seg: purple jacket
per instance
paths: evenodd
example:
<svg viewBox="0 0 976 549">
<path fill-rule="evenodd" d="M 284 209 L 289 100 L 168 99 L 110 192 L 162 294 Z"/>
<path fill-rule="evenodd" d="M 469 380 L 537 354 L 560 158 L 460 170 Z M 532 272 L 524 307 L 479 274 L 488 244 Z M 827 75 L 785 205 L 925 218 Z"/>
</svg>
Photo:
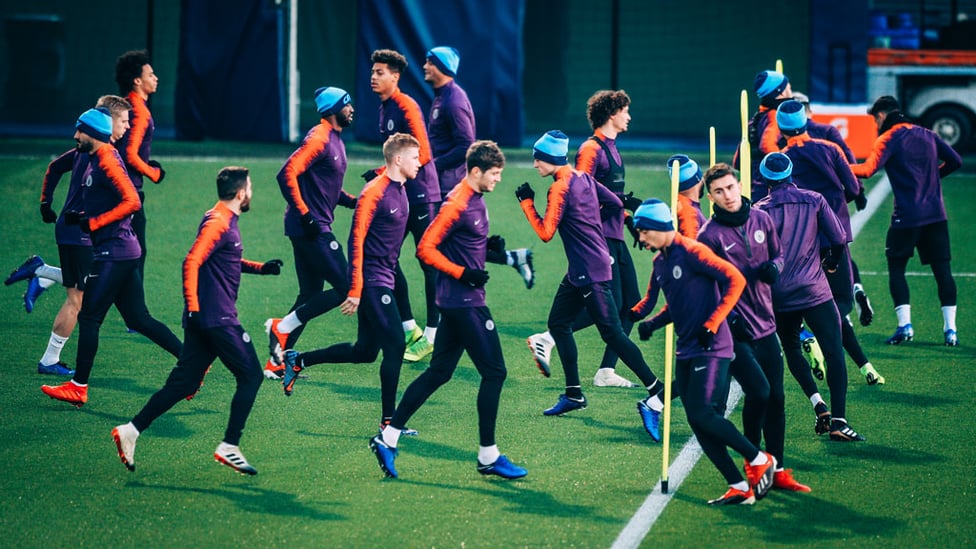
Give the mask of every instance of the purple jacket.
<svg viewBox="0 0 976 549">
<path fill-rule="evenodd" d="M 361 297 L 363 287 L 384 287 L 393 290 L 396 269 L 409 215 L 409 205 L 403 183 L 394 181 L 384 174 L 367 183 L 359 196 L 353 217 L 348 242 L 350 286 L 348 297 Z"/>
<path fill-rule="evenodd" d="M 845 231 L 848 243 L 854 241 L 850 223 L 850 215 L 847 203 L 855 198 L 862 190 L 861 184 L 851 169 L 841 149 L 829 141 L 812 138 L 807 134 L 789 137 L 787 146 L 782 152 L 791 158 L 793 164 L 792 179 L 798 188 L 813 191 L 822 195 L 840 221 Z M 822 248 L 829 245 L 821 241 Z"/>
<path fill-rule="evenodd" d="M 611 191 L 622 200 L 624 195 L 625 175 L 625 170 L 614 139 L 607 138 L 601 131 L 597 130 L 594 135 L 581 144 L 576 155 L 575 164 L 577 170 L 590 174 L 599 183 Z M 605 237 L 624 241 L 624 219 L 626 214 L 623 209 L 608 208 L 601 211 L 601 223 Z M 605 150 L 595 139 L 600 139 L 610 153 L 609 159 Z"/>
<path fill-rule="evenodd" d="M 91 163 L 84 177 L 84 210 L 89 218 L 94 261 L 138 259 L 141 255 L 141 249 L 131 225 L 132 214 L 141 209 L 141 202 L 135 187 L 117 150 L 110 145 L 103 145 L 91 155 Z"/>
<path fill-rule="evenodd" d="M 794 311 L 810 308 L 832 299 L 832 294 L 821 264 L 819 239 L 822 234 L 830 246 L 846 244 L 846 234 L 838 219 L 821 194 L 797 188 L 793 183 L 782 183 L 771 187 L 769 195 L 754 205 L 767 213 L 774 221 L 782 249 L 783 267 L 779 279 L 773 287 L 773 302 L 775 311 Z"/>
<path fill-rule="evenodd" d="M 422 165 L 416 179 L 406 180 L 405 191 L 410 204 L 418 204 L 435 203 L 441 200 L 440 187 L 431 154 L 431 148 L 423 115 L 417 103 L 414 99 L 397 89 L 391 97 L 381 103 L 379 111 L 379 131 L 384 139 L 395 133 L 408 133 L 420 142 L 420 161 Z"/>
<path fill-rule="evenodd" d="M 942 194 L 940 178 L 950 174 L 962 165 L 961 156 L 932 131 L 907 122 L 897 111 L 889 114 L 883 125 L 881 135 L 876 139 L 871 153 L 864 163 L 851 166 L 858 177 L 870 177 L 879 169 L 884 168 L 890 181 L 894 198 L 894 207 L 890 226 L 908 228 L 922 226 L 947 220 Z"/>
<path fill-rule="evenodd" d="M 44 176 L 40 201 L 48 204 L 52 203 L 56 187 L 64 173 L 71 172 L 70 182 L 62 209 L 55 226 L 55 234 L 57 245 L 91 246 L 91 236 L 81 231 L 80 225 L 69 225 L 65 223 L 63 213 L 67 211 L 79 211 L 84 210 L 82 184 L 90 163 L 90 155 L 79 152 L 77 148 L 73 148 L 61 155 L 50 163 Z"/>
<path fill-rule="evenodd" d="M 290 237 L 299 237 L 305 234 L 301 226 L 301 216 L 305 213 L 311 213 L 323 231 L 331 233 L 335 207 L 341 205 L 351 209 L 356 203 L 355 197 L 341 189 L 347 165 L 345 147 L 340 135 L 325 119 L 320 124 L 310 129 L 298 149 L 292 153 L 277 175 L 277 182 L 287 204 L 284 216 L 285 234 Z"/>
<path fill-rule="evenodd" d="M 698 241 L 710 248 L 717 255 L 733 264 L 746 279 L 746 286 L 734 310 L 754 340 L 768 336 L 776 331 L 772 297 L 772 286 L 758 279 L 758 267 L 767 261 L 773 261 L 781 272 L 783 266 L 779 238 L 772 218 L 763 211 L 755 209 L 744 203 L 743 208 L 749 208 L 749 214 L 744 224 L 737 226 L 726 224 L 724 215 L 721 222 L 715 216 L 704 225 L 698 235 Z"/>
<path fill-rule="evenodd" d="M 444 198 L 466 175 L 465 157 L 468 147 L 475 141 L 475 119 L 472 107 L 466 92 L 452 80 L 440 88 L 434 88 L 434 98 L 430 111 L 428 130 L 433 160 L 438 175 L 441 197 Z"/>
</svg>

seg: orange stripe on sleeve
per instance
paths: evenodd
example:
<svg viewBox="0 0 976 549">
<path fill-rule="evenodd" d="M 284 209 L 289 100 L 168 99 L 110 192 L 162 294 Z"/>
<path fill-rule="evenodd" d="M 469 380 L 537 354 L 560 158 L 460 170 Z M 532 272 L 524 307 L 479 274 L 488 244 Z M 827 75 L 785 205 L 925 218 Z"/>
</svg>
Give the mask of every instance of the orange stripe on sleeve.
<svg viewBox="0 0 976 549">
<path fill-rule="evenodd" d="M 124 153 L 126 163 L 132 166 L 140 173 L 146 176 L 154 182 L 158 182 L 161 174 L 160 169 L 152 167 L 139 156 L 139 151 L 145 138 L 151 118 L 151 114 L 143 99 L 134 91 L 127 94 L 127 99 L 132 105 L 130 121 L 130 128 L 127 133 L 128 139 Z"/>
<path fill-rule="evenodd" d="M 354 216 L 354 223 L 351 229 L 349 256 L 350 278 L 350 288 L 347 297 L 361 298 L 364 282 L 363 268 L 364 264 L 364 247 L 366 236 L 376 211 L 379 202 L 390 183 L 390 179 L 384 175 L 375 179 L 364 188 L 359 198 Z"/>
<path fill-rule="evenodd" d="M 733 264 L 721 258 L 705 245 L 689 239 L 685 239 L 680 235 L 676 235 L 676 243 L 682 244 L 705 265 L 710 272 L 725 280 L 725 285 L 720 279 L 719 284 L 722 294 L 719 304 L 703 325 L 715 334 L 719 327 L 726 318 L 738 301 L 745 287 L 746 282 L 744 277 Z"/>
<path fill-rule="evenodd" d="M 520 202 L 520 206 L 533 229 L 543 242 L 549 242 L 554 236 L 561 220 L 565 206 L 565 196 L 569 188 L 569 180 L 572 174 L 572 169 L 567 166 L 563 166 L 556 171 L 557 179 L 550 187 L 548 192 L 546 209 L 544 217 L 540 218 L 535 208 L 534 201 L 525 200 Z"/>
<path fill-rule="evenodd" d="M 309 167 L 325 149 L 329 139 L 329 134 L 327 130 L 321 133 L 317 131 L 302 143 L 297 150 L 292 153 L 280 171 L 278 181 L 283 197 L 303 215 L 310 211 L 302 197 L 298 181 L 298 177 L 307 171 Z M 323 121 L 324 126 L 329 124 Z"/>
<path fill-rule="evenodd" d="M 431 160 L 432 156 L 428 135 L 422 112 L 416 102 L 398 90 L 392 97 L 397 104 L 405 114 L 405 119 L 410 129 L 410 134 L 418 140 L 420 144 L 419 158 L 421 165 L 425 165 Z"/>
<path fill-rule="evenodd" d="M 199 270 L 203 264 L 207 260 L 224 233 L 229 227 L 229 218 L 215 208 L 208 213 L 207 221 L 202 226 L 183 263 L 183 293 L 188 312 L 199 312 L 200 308 L 199 293 Z"/>
<path fill-rule="evenodd" d="M 677 207 L 678 228 L 681 235 L 691 239 L 697 239 L 698 233 L 700 229 L 697 212 L 690 198 L 679 194 L 677 198 L 678 202 Z"/>
<path fill-rule="evenodd" d="M 89 219 L 90 230 L 94 231 L 114 222 L 119 221 L 141 209 L 141 202 L 134 186 L 117 151 L 111 145 L 104 145 L 96 151 L 96 160 L 107 175 L 108 179 L 121 197 L 120 203 L 107 212 Z"/>
<path fill-rule="evenodd" d="M 468 185 L 466 177 L 459 185 L 458 192 L 442 205 L 437 215 L 425 231 L 417 247 L 417 257 L 424 263 L 456 279 L 460 279 L 464 271 L 464 267 L 453 262 L 444 255 L 438 248 L 453 226 L 458 221 L 465 210 L 474 192 Z"/>
<path fill-rule="evenodd" d="M 911 126 L 910 124 L 902 123 L 894 126 L 876 139 L 868 157 L 863 163 L 851 165 L 852 170 L 857 177 L 866 178 L 872 176 L 880 168 L 880 161 L 893 135 L 898 128 Z"/>
<path fill-rule="evenodd" d="M 775 118 L 776 114 L 775 110 L 769 109 L 766 114 L 768 119 L 767 124 L 761 137 L 760 136 L 759 149 L 764 155 L 772 152 L 776 152 L 780 150 L 779 143 L 780 132 Z"/>
<path fill-rule="evenodd" d="M 587 139 L 579 147 L 576 157 L 576 170 L 595 176 L 596 165 L 596 161 L 600 148 L 599 144 L 591 139 Z"/>
</svg>

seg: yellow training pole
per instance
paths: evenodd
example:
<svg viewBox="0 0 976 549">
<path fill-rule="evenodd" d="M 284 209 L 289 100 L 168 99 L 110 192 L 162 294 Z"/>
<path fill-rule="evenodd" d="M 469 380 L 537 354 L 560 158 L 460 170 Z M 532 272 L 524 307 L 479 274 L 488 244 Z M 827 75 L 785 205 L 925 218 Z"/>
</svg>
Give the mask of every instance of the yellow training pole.
<svg viewBox="0 0 976 549">
<path fill-rule="evenodd" d="M 740 103 L 741 125 L 741 140 L 739 150 L 740 179 L 742 187 L 742 193 L 744 196 L 751 197 L 751 183 L 752 179 L 751 170 L 751 150 L 748 138 L 748 124 L 749 120 L 748 99 L 748 94 L 746 90 L 742 90 Z"/>
<path fill-rule="evenodd" d="M 777 59 L 775 63 L 775 71 L 780 73 L 783 74 L 783 63 L 781 59 Z"/>
<path fill-rule="evenodd" d="M 665 327 L 664 378 L 664 399 L 662 449 L 662 474 L 661 489 L 662 493 L 668 493 L 668 483 L 671 401 L 672 396 L 671 392 L 674 351 L 674 327 L 672 322 Z M 677 227 L 676 207 L 680 178 L 680 162 L 676 160 L 671 164 L 671 185 L 670 202 L 674 226 Z"/>
<path fill-rule="evenodd" d="M 715 166 L 716 161 L 716 131 L 714 126 L 710 126 L 709 131 L 709 167 Z M 710 217 L 713 212 L 713 205 L 710 199 L 708 201 L 708 211 L 707 216 Z"/>
</svg>

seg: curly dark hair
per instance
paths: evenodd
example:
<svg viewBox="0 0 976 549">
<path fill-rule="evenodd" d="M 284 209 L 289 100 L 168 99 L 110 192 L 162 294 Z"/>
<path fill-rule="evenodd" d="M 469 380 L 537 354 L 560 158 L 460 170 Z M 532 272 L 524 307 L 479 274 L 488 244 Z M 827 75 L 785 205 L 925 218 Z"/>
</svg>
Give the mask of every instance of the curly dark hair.
<svg viewBox="0 0 976 549">
<path fill-rule="evenodd" d="M 391 71 L 400 74 L 407 68 L 408 64 L 406 58 L 400 53 L 394 50 L 388 49 L 380 49 L 373 52 L 370 59 L 372 63 L 382 63 L 387 65 Z"/>
<path fill-rule="evenodd" d="M 141 77 L 144 65 L 150 64 L 150 59 L 146 50 L 132 50 L 124 53 L 117 59 L 115 73 L 115 78 L 119 91 L 119 95 L 125 96 L 132 91 L 135 79 Z"/>
<path fill-rule="evenodd" d="M 602 90 L 593 94 L 587 101 L 587 117 L 591 126 L 594 130 L 606 124 L 610 117 L 629 105 L 631 101 L 627 93 L 623 90 Z"/>
</svg>

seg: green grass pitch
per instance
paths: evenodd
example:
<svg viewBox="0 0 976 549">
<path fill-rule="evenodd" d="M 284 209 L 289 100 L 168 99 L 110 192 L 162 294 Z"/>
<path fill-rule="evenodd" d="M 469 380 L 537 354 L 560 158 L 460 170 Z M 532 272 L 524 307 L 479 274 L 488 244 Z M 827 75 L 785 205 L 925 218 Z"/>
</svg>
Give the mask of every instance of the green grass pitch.
<svg viewBox="0 0 976 549">
<path fill-rule="evenodd" d="M 56 287 L 44 293 L 29 316 L 22 308 L 23 283 L 0 289 L 0 353 L 5 363 L 0 391 L 0 535 L 8 547 L 174 547 L 187 545 L 277 547 L 609 547 L 660 478 L 662 449 L 643 432 L 634 405 L 642 389 L 595 389 L 590 382 L 603 348 L 595 329 L 576 334 L 588 408 L 559 419 L 540 415 L 562 393 L 562 374 L 557 358 L 551 380 L 538 375 L 524 342 L 528 335 L 541 330 L 566 262 L 558 240 L 543 245 L 531 231 L 511 192 L 522 180 L 531 182 L 541 198 L 547 184 L 529 167 L 529 151 L 510 151 L 502 182 L 488 198 L 492 230 L 505 236 L 510 247 L 532 246 L 538 275 L 536 288 L 527 290 L 513 269 L 492 264 L 487 296 L 502 339 L 509 374 L 503 394 L 498 427 L 499 449 L 530 472 L 521 482 L 482 477 L 476 473 L 477 423 L 475 404 L 478 376 L 465 356 L 455 376 L 410 421 L 420 437 L 400 439 L 399 480 L 385 480 L 366 444 L 379 420 L 378 365 L 319 365 L 308 369 L 288 399 L 278 384 L 265 381 L 240 446 L 261 474 L 247 479 L 214 462 L 211 454 L 223 434 L 234 377 L 217 365 L 199 395 L 160 418 L 138 441 L 134 474 L 120 465 L 110 433 L 113 426 L 128 421 L 163 383 L 175 360 L 141 336 L 128 334 L 116 311 L 105 319 L 87 405 L 80 409 L 44 397 L 39 386 L 60 381 L 34 371 L 65 293 Z M 641 545 L 647 547 L 779 546 L 858 547 L 963 547 L 976 545 L 972 500 L 976 494 L 976 392 L 973 388 L 976 287 L 976 253 L 970 245 L 976 227 L 973 158 L 964 172 L 944 181 L 958 286 L 960 348 L 943 348 L 941 318 L 933 280 L 915 259 L 909 265 L 912 294 L 916 341 L 895 348 L 883 343 L 894 327 L 885 271 L 883 244 L 891 198 L 877 213 L 852 247 L 877 313 L 873 326 L 856 328 L 867 353 L 888 384 L 869 388 L 852 365 L 849 369 L 849 418 L 868 442 L 854 445 L 831 443 L 813 433 L 813 413 L 794 380 L 787 374 L 787 463 L 812 494 L 775 493 L 751 507 L 711 508 L 705 502 L 725 490 L 720 474 L 706 461 L 700 461 Z M 153 150 L 168 171 L 163 185 L 146 184 L 149 248 L 146 289 L 149 310 L 180 335 L 181 291 L 180 267 L 203 213 L 216 202 L 214 178 L 219 167 L 238 163 L 252 169 L 254 206 L 239 222 L 247 259 L 285 259 L 282 277 L 243 277 L 238 306 L 241 320 L 264 357 L 263 320 L 286 313 L 297 292 L 291 248 L 282 231 L 283 202 L 274 178 L 291 147 L 159 142 Z M 33 252 L 57 262 L 52 226 L 42 224 L 36 210 L 41 178 L 50 159 L 73 144 L 68 140 L 1 141 L 0 184 L 4 202 L 0 215 L 5 234 L 0 263 L 4 274 Z M 626 155 L 629 188 L 644 196 L 667 196 L 663 154 Z M 334 311 L 311 322 L 297 346 L 303 351 L 354 338 L 355 321 Z M 358 192 L 360 172 L 381 162 L 378 147 L 351 146 L 346 189 Z M 416 315 L 423 318 L 420 273 L 409 242 L 403 249 Z M 691 434 L 679 404 L 672 418 L 672 458 Z M 640 345 L 653 369 L 662 373 L 663 342 L 658 337 Z M 350 210 L 339 210 L 335 229 L 345 247 Z M 426 365 L 403 365 L 400 392 Z M 648 279 L 650 254 L 636 255 L 642 285 Z M 64 349 L 63 360 L 74 365 L 77 331 Z"/>
</svg>

